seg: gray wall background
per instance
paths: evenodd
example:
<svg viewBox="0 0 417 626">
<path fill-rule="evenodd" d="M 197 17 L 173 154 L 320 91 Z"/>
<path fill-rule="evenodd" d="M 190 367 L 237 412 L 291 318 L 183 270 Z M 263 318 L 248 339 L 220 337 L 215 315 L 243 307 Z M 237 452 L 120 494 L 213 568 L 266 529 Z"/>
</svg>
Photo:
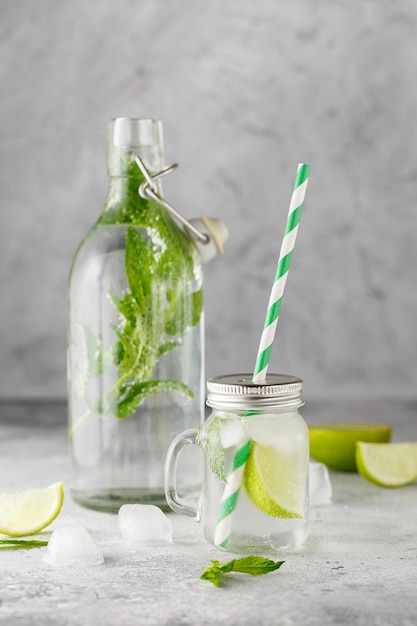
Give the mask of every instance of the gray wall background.
<svg viewBox="0 0 417 626">
<path fill-rule="evenodd" d="M 181 168 L 165 182 L 165 196 L 189 218 L 204 213 L 224 219 L 231 235 L 223 256 L 205 266 L 206 306 L 206 375 L 252 370 L 276 265 L 297 165 L 300 161 L 311 163 L 311 178 L 269 369 L 304 377 L 306 396 L 415 397 L 417 375 L 417 4 L 411 0 L 381 2 L 374 0 L 171 0 L 103 0 L 99 2 L 39 0 L 2 0 L 0 27 L 0 190 L 1 194 L 0 263 L 0 397 L 65 397 L 66 294 L 69 265 L 80 239 L 101 212 L 107 189 L 106 160 L 107 121 L 116 116 L 158 117 L 164 122 L 167 162 L 178 161 Z"/>
</svg>

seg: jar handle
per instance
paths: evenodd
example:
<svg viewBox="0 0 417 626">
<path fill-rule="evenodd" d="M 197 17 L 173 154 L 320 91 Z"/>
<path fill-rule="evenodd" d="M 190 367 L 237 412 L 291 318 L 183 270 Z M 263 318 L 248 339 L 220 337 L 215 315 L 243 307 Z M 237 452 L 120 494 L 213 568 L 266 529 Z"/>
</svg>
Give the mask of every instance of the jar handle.
<svg viewBox="0 0 417 626">
<path fill-rule="evenodd" d="M 195 428 L 185 431 L 176 437 L 171 443 L 168 449 L 165 464 L 165 496 L 168 504 L 173 511 L 193 518 L 199 523 L 201 516 L 200 506 L 198 498 L 192 499 L 186 499 L 179 496 L 177 489 L 177 467 L 180 451 L 187 445 L 195 445 L 201 447 L 198 441 L 199 430 Z"/>
</svg>

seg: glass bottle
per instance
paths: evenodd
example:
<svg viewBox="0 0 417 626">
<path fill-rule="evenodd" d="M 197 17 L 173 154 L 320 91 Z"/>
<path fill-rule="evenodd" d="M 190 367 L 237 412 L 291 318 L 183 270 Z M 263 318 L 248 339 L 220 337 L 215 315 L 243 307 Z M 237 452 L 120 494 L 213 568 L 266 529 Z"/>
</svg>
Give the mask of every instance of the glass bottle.
<svg viewBox="0 0 417 626">
<path fill-rule="evenodd" d="M 71 495 L 79 504 L 99 510 L 117 511 L 123 503 L 147 503 L 167 508 L 164 492 L 164 459 L 170 442 L 181 430 L 201 424 L 204 416 L 203 303 L 201 262 L 191 235 L 174 221 L 169 213 L 154 200 L 141 198 L 137 190 L 145 180 L 133 156 L 138 154 L 152 175 L 164 167 L 162 124 L 159 120 L 116 118 L 109 124 L 109 150 L 108 167 L 110 186 L 103 213 L 81 242 L 72 263 L 69 286 L 68 377 L 70 470 Z M 185 465 L 183 473 L 185 491 L 190 493 L 199 488 L 199 476 Z M 155 181 L 158 194 L 163 194 L 159 181 Z"/>
</svg>

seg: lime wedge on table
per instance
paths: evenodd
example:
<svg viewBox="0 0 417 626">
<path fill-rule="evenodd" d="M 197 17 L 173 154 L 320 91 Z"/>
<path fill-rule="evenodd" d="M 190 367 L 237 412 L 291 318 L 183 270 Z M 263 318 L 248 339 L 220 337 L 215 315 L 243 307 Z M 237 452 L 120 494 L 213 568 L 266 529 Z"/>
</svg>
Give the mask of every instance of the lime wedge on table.
<svg viewBox="0 0 417 626">
<path fill-rule="evenodd" d="M 275 446 L 264 446 L 253 442 L 245 467 L 243 479 L 243 484 L 249 498 L 256 507 L 266 514 L 274 517 L 285 518 L 304 518 L 303 506 L 305 495 L 305 472 L 300 472 L 299 462 L 290 455 L 285 454 Z"/>
<path fill-rule="evenodd" d="M 355 456 L 356 446 L 356 441 L 362 441 L 376 443 L 386 443 L 390 441 L 391 437 L 391 428 L 388 424 L 360 422 L 347 422 L 335 423 L 326 423 L 309 425 L 310 449 L 310 456 L 317 461 L 321 462 L 333 469 L 341 471 L 357 471 Z"/>
<path fill-rule="evenodd" d="M 398 487 L 407 485 L 417 480 L 417 442 L 409 443 L 399 443 L 377 444 L 358 442 L 356 449 L 356 460 L 359 473 L 365 478 L 372 482 L 385 487 Z"/>
<path fill-rule="evenodd" d="M 34 489 L 11 493 L 0 493 L 0 533 L 15 537 L 25 536 L 35 534 L 50 524 L 58 515 L 62 507 L 64 497 L 63 482 L 57 482 L 48 487 L 39 489 Z"/>
</svg>

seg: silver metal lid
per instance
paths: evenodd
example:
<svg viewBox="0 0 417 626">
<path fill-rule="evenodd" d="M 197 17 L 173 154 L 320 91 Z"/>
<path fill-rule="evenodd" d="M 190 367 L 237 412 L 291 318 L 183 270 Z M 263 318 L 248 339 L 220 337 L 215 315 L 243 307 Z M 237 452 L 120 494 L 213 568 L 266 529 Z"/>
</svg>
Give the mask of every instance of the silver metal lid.
<svg viewBox="0 0 417 626">
<path fill-rule="evenodd" d="M 297 377 L 289 375 L 271 373 L 266 375 L 265 384 L 253 383 L 251 374 L 233 374 L 220 376 L 212 378 L 207 381 L 208 394 L 207 399 L 207 404 L 212 407 L 232 409 L 265 408 L 269 407 L 292 408 L 303 406 L 302 392 L 303 380 Z"/>
</svg>

